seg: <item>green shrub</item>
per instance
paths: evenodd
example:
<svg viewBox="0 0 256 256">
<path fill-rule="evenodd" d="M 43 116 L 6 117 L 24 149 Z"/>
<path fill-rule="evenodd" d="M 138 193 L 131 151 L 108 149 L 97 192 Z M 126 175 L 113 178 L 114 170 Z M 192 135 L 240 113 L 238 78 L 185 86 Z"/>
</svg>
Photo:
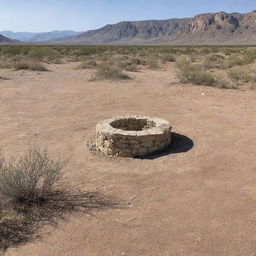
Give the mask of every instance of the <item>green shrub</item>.
<svg viewBox="0 0 256 256">
<path fill-rule="evenodd" d="M 53 188 L 56 183 L 60 179 L 62 170 L 66 162 L 58 160 L 58 161 L 51 160 L 48 155 L 47 151 L 38 150 L 34 149 L 30 149 L 25 155 L 20 157 L 17 159 L 13 159 L 13 158 L 8 161 L 2 156 L 0 158 L 0 194 L 9 200 L 16 203 L 29 203 L 47 199 L 47 195 Z"/>
</svg>

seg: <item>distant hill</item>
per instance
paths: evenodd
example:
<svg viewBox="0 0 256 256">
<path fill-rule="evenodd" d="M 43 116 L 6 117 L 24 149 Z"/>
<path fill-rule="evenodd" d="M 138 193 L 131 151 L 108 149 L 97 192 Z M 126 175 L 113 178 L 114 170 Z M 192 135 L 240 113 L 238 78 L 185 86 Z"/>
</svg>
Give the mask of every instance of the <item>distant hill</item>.
<svg viewBox="0 0 256 256">
<path fill-rule="evenodd" d="M 62 38 L 57 40 L 53 40 L 52 43 L 59 44 L 172 44 L 170 45 L 179 44 L 232 44 L 256 44 L 256 11 L 244 14 L 238 13 L 228 13 L 224 12 L 200 14 L 192 18 L 177 19 L 138 21 L 126 21 L 111 25 L 107 25 L 99 29 L 85 32 L 76 36 Z"/>
<path fill-rule="evenodd" d="M 75 36 L 81 33 L 82 32 L 76 32 L 71 30 L 67 30 L 65 31 L 55 31 L 38 33 L 24 32 L 20 32 L 4 31 L 0 31 L 0 35 L 1 34 L 9 38 L 25 42 L 39 42 L 49 40 L 58 39 L 64 37 L 71 36 Z"/>
<path fill-rule="evenodd" d="M 36 33 L 24 32 L 20 32 L 4 31 L 0 31 L 0 35 L 1 34 L 11 39 L 23 41 L 28 41 L 34 36 L 38 34 Z"/>
<path fill-rule="evenodd" d="M 0 43 L 12 43 L 17 42 L 6 37 L 1 34 L 0 35 Z"/>
</svg>

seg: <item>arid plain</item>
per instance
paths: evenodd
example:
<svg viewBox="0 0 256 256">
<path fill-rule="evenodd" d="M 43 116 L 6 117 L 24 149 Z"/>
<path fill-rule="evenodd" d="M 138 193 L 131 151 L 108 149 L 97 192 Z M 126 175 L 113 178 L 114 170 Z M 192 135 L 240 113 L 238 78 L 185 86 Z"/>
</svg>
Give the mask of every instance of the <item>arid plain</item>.
<svg viewBox="0 0 256 256">
<path fill-rule="evenodd" d="M 105 196 L 115 197 L 120 203 L 120 207 L 96 207 L 87 212 L 67 213 L 53 225 L 48 224 L 39 229 L 38 233 L 28 240 L 10 247 L 2 254 L 10 256 L 104 256 L 256 256 L 256 166 L 255 162 L 256 150 L 256 91 L 251 89 L 222 89 L 214 87 L 180 83 L 176 73 L 177 66 L 174 62 L 163 64 L 158 68 L 152 69 L 142 67 L 136 72 L 125 72 L 133 79 L 125 80 L 93 80 L 95 69 L 77 69 L 78 62 L 58 64 L 47 64 L 48 72 L 6 69 L 1 69 L 0 76 L 9 80 L 0 79 L 0 145 L 6 156 L 22 154 L 29 145 L 45 147 L 53 157 L 63 156 L 71 159 L 64 172 L 63 185 L 73 191 L 83 191 L 98 192 Z M 160 117 L 170 122 L 173 127 L 173 144 L 166 152 L 142 159 L 107 157 L 96 154 L 88 146 L 88 142 L 94 139 L 96 125 L 99 121 L 125 114 L 135 114 Z"/>
</svg>

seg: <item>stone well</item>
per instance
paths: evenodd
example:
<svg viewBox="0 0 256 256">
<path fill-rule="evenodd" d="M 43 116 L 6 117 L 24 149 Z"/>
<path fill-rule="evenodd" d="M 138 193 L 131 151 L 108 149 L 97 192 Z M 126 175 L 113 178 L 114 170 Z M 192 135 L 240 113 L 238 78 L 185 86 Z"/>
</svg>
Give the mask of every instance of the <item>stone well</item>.
<svg viewBox="0 0 256 256">
<path fill-rule="evenodd" d="M 162 119 L 134 115 L 136 116 L 123 116 L 99 122 L 96 128 L 96 149 L 106 155 L 114 155 L 126 157 L 144 156 L 156 152 L 165 150 L 169 146 L 171 142 L 171 127 L 170 123 Z"/>
</svg>

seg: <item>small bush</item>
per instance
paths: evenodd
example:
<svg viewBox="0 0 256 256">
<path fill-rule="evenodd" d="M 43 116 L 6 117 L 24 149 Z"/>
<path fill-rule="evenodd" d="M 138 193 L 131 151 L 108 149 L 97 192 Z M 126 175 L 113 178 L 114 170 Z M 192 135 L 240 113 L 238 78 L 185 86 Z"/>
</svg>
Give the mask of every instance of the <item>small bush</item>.
<svg viewBox="0 0 256 256">
<path fill-rule="evenodd" d="M 169 54 L 163 54 L 165 55 L 161 55 L 160 58 L 161 59 L 163 63 L 168 62 L 175 62 L 176 60 L 176 59 L 173 55 Z"/>
<path fill-rule="evenodd" d="M 131 64 L 137 65 L 141 65 L 145 66 L 147 63 L 148 62 L 144 59 L 140 58 L 131 58 L 130 61 Z"/>
<path fill-rule="evenodd" d="M 48 71 L 48 70 L 43 64 L 36 60 L 20 60 L 15 63 L 15 69 L 18 70 L 23 70 L 40 71 Z"/>
<path fill-rule="evenodd" d="M 231 55 L 227 60 L 226 62 L 226 66 L 227 68 L 231 68 L 235 66 L 239 66 L 244 65 L 244 61 L 242 57 L 238 55 Z"/>
<path fill-rule="evenodd" d="M 230 70 L 229 70 L 228 74 L 231 79 L 237 81 L 246 82 L 246 83 L 252 80 L 252 78 L 253 78 L 251 74 L 248 70 L 248 69 L 241 67 L 235 67 Z"/>
<path fill-rule="evenodd" d="M 224 62 L 225 58 L 222 55 L 218 54 L 212 54 L 208 56 L 207 55 L 206 59 L 205 59 L 203 64 L 204 68 L 208 69 L 215 68 L 219 68 L 217 69 L 224 68 Z"/>
<path fill-rule="evenodd" d="M 244 52 L 243 55 L 244 64 L 246 65 L 249 64 L 254 63 L 254 62 L 256 59 L 256 51 L 254 50 L 255 51 L 251 50 L 248 50 Z"/>
<path fill-rule="evenodd" d="M 119 67 L 110 62 L 102 62 L 98 67 L 98 69 L 96 73 L 95 78 L 102 79 L 117 80 L 121 79 L 125 80 L 126 79 L 130 79 L 130 77 L 122 72 L 122 69 Z"/>
<path fill-rule="evenodd" d="M 179 78 L 181 82 L 188 83 L 192 83 L 198 85 L 206 85 L 211 86 L 215 85 L 216 81 L 214 77 L 211 73 L 208 72 L 203 70 L 202 66 L 198 65 L 193 65 L 190 60 L 185 59 L 181 59 L 177 64 L 177 68 L 179 69 L 178 78 Z"/>
<path fill-rule="evenodd" d="M 18 159 L 12 159 L 8 161 L 2 156 L 0 158 L 0 194 L 11 201 L 15 203 L 27 203 L 38 202 L 43 200 L 47 200 L 47 195 L 53 188 L 56 183 L 60 179 L 62 170 L 66 162 L 64 161 L 55 161 L 50 159 L 48 155 L 47 151 L 38 150 L 34 149 L 30 149 L 28 153 Z"/>
<path fill-rule="evenodd" d="M 14 65 L 16 70 L 24 70 L 22 69 L 26 70 L 29 70 L 29 63 L 26 61 L 19 61 L 14 64 L 16 65 Z"/>
</svg>

